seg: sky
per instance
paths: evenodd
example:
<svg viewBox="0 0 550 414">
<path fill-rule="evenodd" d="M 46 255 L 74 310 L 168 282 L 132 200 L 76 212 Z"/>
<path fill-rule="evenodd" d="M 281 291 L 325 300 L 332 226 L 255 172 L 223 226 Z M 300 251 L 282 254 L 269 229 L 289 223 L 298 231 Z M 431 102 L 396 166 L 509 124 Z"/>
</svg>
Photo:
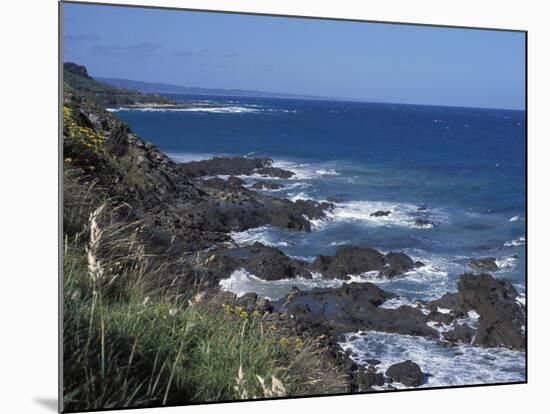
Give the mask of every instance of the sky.
<svg viewBox="0 0 550 414">
<path fill-rule="evenodd" d="M 191 87 L 243 89 L 283 93 L 307 94 L 350 99 L 400 103 L 493 108 L 524 109 L 525 89 L 525 38 L 523 33 L 374 23 L 306 19 L 92 5 L 64 3 L 64 41 L 63 60 L 85 65 L 91 76 L 108 77 L 172 84 Z"/>
</svg>

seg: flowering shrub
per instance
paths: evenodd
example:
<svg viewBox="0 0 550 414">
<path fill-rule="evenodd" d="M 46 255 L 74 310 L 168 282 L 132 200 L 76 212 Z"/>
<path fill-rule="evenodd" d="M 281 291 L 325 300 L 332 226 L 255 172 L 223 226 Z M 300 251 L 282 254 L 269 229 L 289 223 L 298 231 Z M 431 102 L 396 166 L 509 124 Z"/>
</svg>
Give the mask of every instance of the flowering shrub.
<svg viewBox="0 0 550 414">
<path fill-rule="evenodd" d="M 63 106 L 63 131 L 64 139 L 63 143 L 64 151 L 64 164 L 72 164 L 81 167 L 86 170 L 93 170 L 97 167 L 100 156 L 104 151 L 104 147 L 105 137 L 88 127 L 79 125 L 76 121 L 74 112 L 69 106 Z"/>
</svg>

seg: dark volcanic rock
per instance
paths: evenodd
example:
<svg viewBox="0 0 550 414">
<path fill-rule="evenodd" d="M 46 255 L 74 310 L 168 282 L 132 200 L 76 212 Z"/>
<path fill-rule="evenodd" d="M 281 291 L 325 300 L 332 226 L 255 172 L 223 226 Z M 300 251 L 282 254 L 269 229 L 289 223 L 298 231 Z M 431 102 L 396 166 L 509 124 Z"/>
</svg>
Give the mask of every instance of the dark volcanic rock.
<svg viewBox="0 0 550 414">
<path fill-rule="evenodd" d="M 384 291 L 372 283 L 348 283 L 339 288 L 318 288 L 307 291 L 296 289 L 280 301 L 282 309 L 288 309 L 288 313 L 293 314 L 299 322 L 305 312 L 323 320 L 331 326 L 331 332 L 338 333 L 365 330 L 373 330 L 385 332 L 438 338 L 440 333 L 427 325 L 428 317 L 420 310 L 406 305 L 396 309 L 386 309 L 378 307 L 387 300 L 398 296 L 394 294 Z M 307 325 L 304 329 L 308 330 Z"/>
<path fill-rule="evenodd" d="M 254 293 L 247 293 L 240 297 L 238 297 L 234 294 L 229 292 L 222 292 L 208 298 L 218 304 L 227 304 L 233 307 L 239 306 L 243 308 L 246 312 L 250 313 L 257 311 L 263 314 L 267 312 L 269 313 L 273 311 L 273 308 L 270 301 L 264 298 L 258 296 Z"/>
<path fill-rule="evenodd" d="M 336 310 L 350 304 L 356 303 L 364 305 L 370 305 L 376 307 L 380 305 L 389 299 L 396 298 L 397 295 L 383 290 L 373 283 L 354 283 L 345 284 L 339 288 L 316 288 L 306 291 L 302 291 L 297 288 L 287 296 L 283 303 L 289 303 L 293 305 L 300 304 L 305 304 L 312 310 L 317 313 L 333 315 Z"/>
<path fill-rule="evenodd" d="M 384 276 L 391 277 L 403 274 L 413 269 L 417 266 L 413 260 L 407 255 L 403 253 L 389 252 L 384 258 L 388 266 L 381 271 Z"/>
<path fill-rule="evenodd" d="M 437 311 L 432 311 L 426 316 L 432 321 L 439 322 L 437 323 L 448 325 L 452 323 L 456 318 L 454 314 L 452 313 L 444 313 Z"/>
<path fill-rule="evenodd" d="M 195 182 L 197 188 L 205 191 L 205 196 L 200 200 L 180 207 L 180 215 L 195 221 L 200 221 L 203 227 L 222 232 L 241 231 L 251 228 L 266 225 L 270 225 L 296 231 L 310 231 L 311 227 L 310 219 L 321 219 L 326 216 L 325 211 L 332 206 L 309 200 L 299 200 L 295 202 L 260 193 L 247 189 L 240 185 L 233 185 L 219 178 Z"/>
<path fill-rule="evenodd" d="M 305 214 L 308 218 L 315 219 L 319 219 L 325 217 L 325 210 L 329 209 L 333 206 L 328 203 L 318 203 L 314 201 L 310 200 L 298 200 L 294 202 L 294 207 L 298 210 Z"/>
<path fill-rule="evenodd" d="M 215 157 L 207 160 L 195 161 L 180 164 L 179 167 L 188 177 L 195 177 L 221 175 L 250 175 L 257 174 L 279 178 L 290 178 L 294 176 L 294 172 L 271 166 L 273 162 L 270 158 Z"/>
<path fill-rule="evenodd" d="M 496 259 L 493 257 L 486 257 L 488 258 L 471 259 L 468 266 L 475 270 L 484 271 L 495 271 L 499 269 L 498 265 L 496 263 Z"/>
<path fill-rule="evenodd" d="M 251 187 L 251 188 L 256 189 L 268 189 L 273 190 L 283 188 L 283 185 L 269 181 L 256 181 Z"/>
<path fill-rule="evenodd" d="M 339 247 L 334 256 L 318 256 L 312 264 L 311 269 L 322 274 L 325 278 L 338 278 L 342 279 L 351 274 L 358 274 L 383 268 L 386 263 L 383 255 L 379 252 L 368 247 L 348 246 Z"/>
<path fill-rule="evenodd" d="M 386 376 L 395 382 L 398 382 L 406 386 L 418 387 L 423 383 L 424 379 L 424 375 L 420 369 L 419 365 L 409 360 L 399 363 L 390 366 L 386 372 Z"/>
<path fill-rule="evenodd" d="M 370 214 L 371 217 L 383 217 L 391 215 L 391 211 L 387 210 L 388 211 L 381 211 L 381 210 Z"/>
<path fill-rule="evenodd" d="M 305 263 L 291 259 L 278 249 L 261 245 L 257 243 L 249 248 L 250 253 L 249 257 L 245 259 L 243 266 L 247 271 L 264 280 L 276 280 L 280 279 L 293 278 L 299 275 L 305 275 Z"/>
<path fill-rule="evenodd" d="M 438 308 L 448 309 L 457 314 L 464 314 L 466 310 L 463 307 L 459 297 L 458 293 L 451 293 L 447 292 L 440 298 L 435 300 L 428 303 L 427 306 L 432 312 L 436 312 Z"/>
<path fill-rule="evenodd" d="M 379 271 L 379 276 L 391 277 L 395 277 L 415 268 L 415 263 L 410 257 L 403 253 L 391 252 L 384 256 L 376 250 L 368 247 L 360 246 L 343 246 L 338 248 L 334 256 L 325 256 L 321 255 L 316 258 L 309 268 L 314 272 L 321 273 L 324 278 L 331 278 L 348 279 L 350 275 L 373 271 Z"/>
<path fill-rule="evenodd" d="M 227 183 L 232 186 L 241 186 L 246 184 L 244 180 L 238 177 L 232 175 L 227 179 Z"/>
<path fill-rule="evenodd" d="M 443 333 L 443 337 L 447 340 L 451 342 L 457 342 L 470 343 L 475 335 L 476 331 L 472 328 L 465 324 L 461 324 L 456 327 L 452 330 Z"/>
<path fill-rule="evenodd" d="M 475 345 L 490 347 L 501 346 L 518 350 L 525 350 L 526 343 L 523 328 L 525 324 L 525 308 L 515 300 L 519 294 L 509 282 L 498 280 L 487 274 L 476 275 L 470 274 L 463 274 L 460 278 L 458 289 L 459 298 L 465 307 L 475 310 L 480 315 L 478 330 L 474 341 Z"/>
<path fill-rule="evenodd" d="M 287 179 L 293 177 L 295 174 L 291 171 L 286 170 L 276 167 L 263 167 L 253 171 L 256 173 L 265 176 Z"/>
<path fill-rule="evenodd" d="M 226 181 L 220 178 L 216 177 L 210 179 L 202 181 L 203 186 L 214 189 L 222 190 L 226 189 L 229 185 Z"/>
<path fill-rule="evenodd" d="M 207 160 L 195 161 L 179 164 L 180 169 L 188 176 L 193 177 L 207 176 L 224 175 L 249 175 L 253 174 L 255 170 L 270 166 L 273 161 L 268 158 L 220 157 L 216 157 Z"/>
<path fill-rule="evenodd" d="M 408 306 L 402 306 L 396 309 L 387 309 L 369 306 L 359 303 L 351 303 L 339 309 L 337 313 L 339 320 L 348 330 L 371 330 L 408 335 L 428 337 L 435 339 L 439 337 L 439 332 L 426 324 L 431 320 L 421 310 Z"/>
<path fill-rule="evenodd" d="M 364 390 L 372 387 L 373 385 L 380 386 L 384 385 L 385 381 L 383 374 L 371 369 L 361 370 L 357 371 L 353 377 L 352 383 L 360 389 Z"/>
<path fill-rule="evenodd" d="M 256 243 L 251 246 L 237 248 L 223 249 L 214 252 L 201 263 L 201 267 L 208 272 L 208 276 L 211 281 L 218 281 L 222 279 L 227 278 L 237 269 L 242 268 L 254 275 L 265 280 L 276 280 L 293 278 L 299 276 L 307 278 L 312 277 L 308 271 L 306 262 L 290 258 L 277 248 L 265 246 L 260 243 Z"/>
<path fill-rule="evenodd" d="M 435 223 L 432 221 L 418 218 L 417 220 L 416 218 L 414 225 L 421 228 L 427 227 L 432 228 L 430 227 L 435 227 Z"/>
</svg>

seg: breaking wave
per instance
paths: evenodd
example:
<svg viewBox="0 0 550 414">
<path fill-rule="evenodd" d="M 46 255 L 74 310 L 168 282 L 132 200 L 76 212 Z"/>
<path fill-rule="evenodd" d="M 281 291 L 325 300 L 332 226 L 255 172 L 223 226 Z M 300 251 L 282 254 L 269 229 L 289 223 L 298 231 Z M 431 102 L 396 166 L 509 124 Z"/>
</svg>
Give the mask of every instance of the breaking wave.
<svg viewBox="0 0 550 414">
<path fill-rule="evenodd" d="M 376 332 L 359 332 L 347 334 L 344 341 L 339 343 L 344 350 L 349 350 L 353 359 L 360 364 L 366 364 L 366 359 L 377 359 L 381 361 L 377 368 L 379 372 L 385 372 L 391 365 L 407 360 L 411 360 L 419 365 L 425 375 L 425 380 L 421 387 L 431 387 L 472 384 L 486 384 L 521 381 L 525 381 L 525 354 L 518 351 L 513 351 L 502 348 L 482 348 L 464 344 L 449 348 L 440 346 L 434 341 L 422 337 Z M 393 382 L 392 386 L 398 388 L 407 388 L 401 384 Z M 387 389 L 386 385 L 374 389 Z"/>
</svg>

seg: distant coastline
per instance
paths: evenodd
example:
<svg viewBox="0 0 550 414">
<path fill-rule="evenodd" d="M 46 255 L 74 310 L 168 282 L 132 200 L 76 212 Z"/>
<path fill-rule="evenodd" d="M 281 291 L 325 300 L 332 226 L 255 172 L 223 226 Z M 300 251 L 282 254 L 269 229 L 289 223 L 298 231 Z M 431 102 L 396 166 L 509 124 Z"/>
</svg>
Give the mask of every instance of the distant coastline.
<svg viewBox="0 0 550 414">
<path fill-rule="evenodd" d="M 143 93 L 166 94 L 210 95 L 218 96 L 241 97 L 273 98 L 286 99 L 320 100 L 343 101 L 354 101 L 353 99 L 345 98 L 304 94 L 284 93 L 251 90 L 237 89 L 188 87 L 170 84 L 141 81 L 106 77 L 92 77 L 96 80 L 118 88 L 130 89 L 137 90 Z M 361 100 L 361 102 L 379 102 L 374 100 Z"/>
<path fill-rule="evenodd" d="M 419 103 L 411 102 L 401 102 L 385 101 L 374 99 L 363 99 L 301 94 L 282 93 L 250 90 L 189 87 L 160 83 L 105 77 L 92 77 L 93 79 L 116 88 L 127 89 L 138 91 L 143 94 L 150 94 L 163 96 L 176 95 L 187 95 L 200 97 L 209 96 L 243 98 L 291 99 L 296 100 L 329 101 L 338 102 L 350 102 L 380 104 L 393 105 L 405 105 L 423 107 L 439 107 L 458 108 L 477 109 L 501 111 L 525 112 L 525 108 L 498 108 L 475 106 L 469 106 Z"/>
</svg>

